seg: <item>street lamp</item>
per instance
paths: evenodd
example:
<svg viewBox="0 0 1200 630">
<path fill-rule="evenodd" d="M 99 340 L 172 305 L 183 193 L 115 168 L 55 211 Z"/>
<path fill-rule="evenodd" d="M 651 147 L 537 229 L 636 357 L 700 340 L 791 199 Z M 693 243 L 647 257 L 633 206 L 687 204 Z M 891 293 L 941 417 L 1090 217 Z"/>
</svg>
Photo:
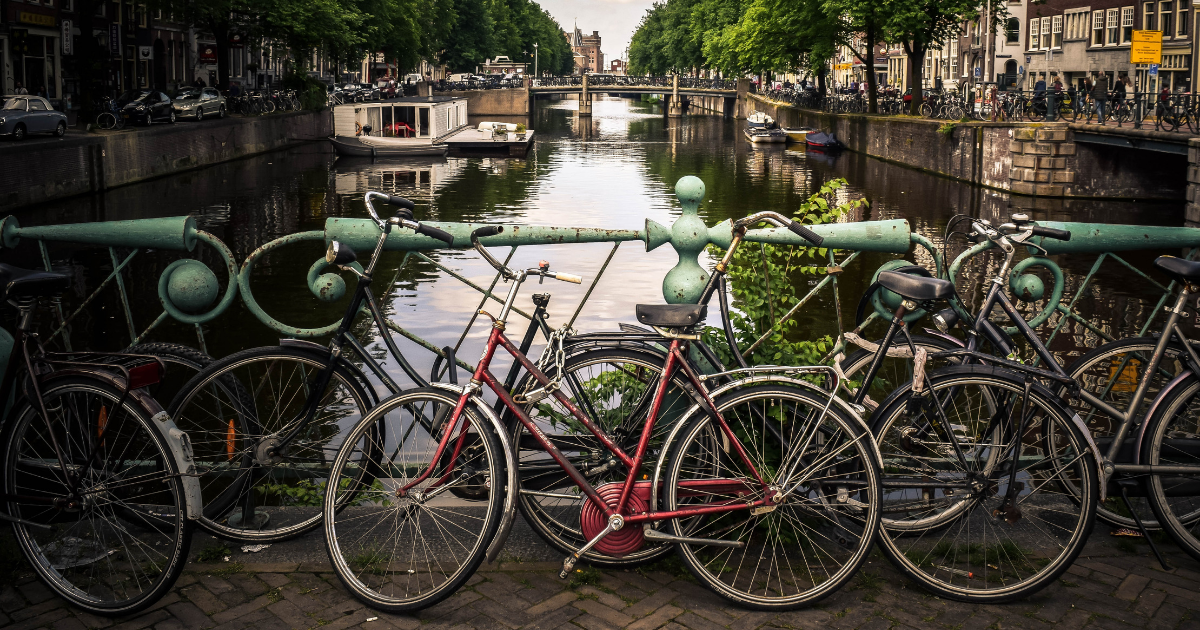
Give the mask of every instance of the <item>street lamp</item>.
<svg viewBox="0 0 1200 630">
<path fill-rule="evenodd" d="M 538 52 L 539 44 L 535 42 L 534 44 L 535 52 L 535 77 L 538 76 Z"/>
</svg>

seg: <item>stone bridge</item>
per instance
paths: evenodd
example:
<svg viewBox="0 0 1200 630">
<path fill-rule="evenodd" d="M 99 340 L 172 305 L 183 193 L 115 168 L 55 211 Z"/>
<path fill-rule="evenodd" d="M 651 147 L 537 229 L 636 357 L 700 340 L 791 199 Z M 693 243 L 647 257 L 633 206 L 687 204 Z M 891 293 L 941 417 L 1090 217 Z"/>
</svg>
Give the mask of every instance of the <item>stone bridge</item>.
<svg viewBox="0 0 1200 630">
<path fill-rule="evenodd" d="M 744 101 L 750 83 L 745 79 L 713 79 L 688 77 L 676 75 L 656 77 L 617 76 L 609 75 L 553 77 L 537 79 L 529 89 L 534 98 L 541 95 L 576 94 L 579 99 L 579 116 L 591 116 L 591 94 L 598 93 L 620 96 L 625 95 L 658 94 L 668 100 L 667 115 L 671 117 L 682 116 L 686 103 L 691 102 L 709 110 L 718 111 L 728 116 L 740 117 L 737 104 Z"/>
</svg>

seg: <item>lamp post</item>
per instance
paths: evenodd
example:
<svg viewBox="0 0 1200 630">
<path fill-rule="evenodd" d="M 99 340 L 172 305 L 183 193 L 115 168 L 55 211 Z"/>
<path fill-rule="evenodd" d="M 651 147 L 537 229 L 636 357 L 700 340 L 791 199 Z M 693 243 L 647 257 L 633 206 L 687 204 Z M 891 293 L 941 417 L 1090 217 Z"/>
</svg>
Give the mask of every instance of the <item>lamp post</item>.
<svg viewBox="0 0 1200 630">
<path fill-rule="evenodd" d="M 539 44 L 535 42 L 534 44 L 535 52 L 535 77 L 539 76 L 538 75 L 538 52 Z"/>
</svg>

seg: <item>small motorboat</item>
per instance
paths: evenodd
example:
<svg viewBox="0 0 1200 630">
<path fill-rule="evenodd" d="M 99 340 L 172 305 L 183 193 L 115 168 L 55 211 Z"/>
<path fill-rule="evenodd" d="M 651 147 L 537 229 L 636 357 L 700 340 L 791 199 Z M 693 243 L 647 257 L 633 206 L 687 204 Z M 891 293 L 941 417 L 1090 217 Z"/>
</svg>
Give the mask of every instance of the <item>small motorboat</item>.
<svg viewBox="0 0 1200 630">
<path fill-rule="evenodd" d="M 789 141 L 793 142 L 802 143 L 806 142 L 806 138 L 808 134 L 814 131 L 812 128 L 802 127 L 798 127 L 796 128 L 784 128 L 783 131 L 787 134 Z"/>
<path fill-rule="evenodd" d="M 760 129 L 774 129 L 777 127 L 776 122 L 771 116 L 759 111 L 755 111 L 747 117 L 747 125 L 749 130 Z"/>
<path fill-rule="evenodd" d="M 755 144 L 778 143 L 786 143 L 788 139 L 788 134 L 782 130 L 778 129 L 761 129 L 763 128 L 753 129 L 749 128 L 744 131 L 748 141 Z"/>
<path fill-rule="evenodd" d="M 829 149 L 837 149 L 843 146 L 834 133 L 815 132 L 811 132 L 806 135 L 805 141 L 808 146 Z"/>
</svg>

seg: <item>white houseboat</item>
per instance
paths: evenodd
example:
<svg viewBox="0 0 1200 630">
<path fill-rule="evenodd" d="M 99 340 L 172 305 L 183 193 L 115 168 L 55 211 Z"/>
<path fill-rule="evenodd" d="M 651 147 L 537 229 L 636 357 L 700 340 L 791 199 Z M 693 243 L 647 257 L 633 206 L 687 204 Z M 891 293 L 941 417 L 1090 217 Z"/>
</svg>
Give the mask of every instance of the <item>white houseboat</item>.
<svg viewBox="0 0 1200 630">
<path fill-rule="evenodd" d="M 446 155 L 447 147 L 442 141 L 445 137 L 467 125 L 467 99 L 448 96 L 398 98 L 381 101 L 338 105 L 333 108 L 334 132 L 332 140 L 335 149 L 339 155 L 377 157 L 396 156 Z"/>
</svg>

